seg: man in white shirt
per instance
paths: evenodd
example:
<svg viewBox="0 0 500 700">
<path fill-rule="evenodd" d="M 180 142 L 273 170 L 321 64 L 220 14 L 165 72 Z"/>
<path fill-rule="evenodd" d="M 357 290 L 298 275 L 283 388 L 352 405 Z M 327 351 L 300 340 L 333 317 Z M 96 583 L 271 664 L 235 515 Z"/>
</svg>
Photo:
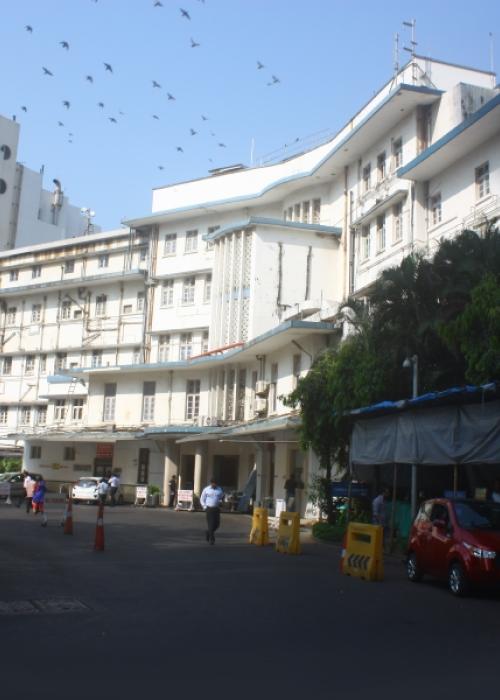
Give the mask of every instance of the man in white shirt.
<svg viewBox="0 0 500 700">
<path fill-rule="evenodd" d="M 120 479 L 116 474 L 112 474 L 109 480 L 110 494 L 111 505 L 114 506 L 116 505 L 116 496 L 120 483 Z"/>
<path fill-rule="evenodd" d="M 110 488 L 108 483 L 105 478 L 101 478 L 97 488 L 99 500 L 102 505 L 105 505 L 108 493 Z"/>
<path fill-rule="evenodd" d="M 207 525 L 206 538 L 211 545 L 215 544 L 215 538 L 214 534 L 220 525 L 220 505 L 223 499 L 224 495 L 222 488 L 218 486 L 214 477 L 210 481 L 209 486 L 205 487 L 201 495 L 200 501 L 203 508 L 206 512 Z"/>
</svg>

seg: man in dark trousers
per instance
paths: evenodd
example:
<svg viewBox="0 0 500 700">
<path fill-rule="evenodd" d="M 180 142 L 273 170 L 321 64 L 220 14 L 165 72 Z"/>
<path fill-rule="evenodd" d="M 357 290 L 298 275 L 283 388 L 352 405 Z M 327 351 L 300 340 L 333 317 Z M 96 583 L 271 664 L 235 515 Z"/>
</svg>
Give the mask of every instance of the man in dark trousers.
<svg viewBox="0 0 500 700">
<path fill-rule="evenodd" d="M 177 476 L 173 475 L 170 480 L 168 485 L 169 489 L 169 499 L 168 506 L 169 508 L 173 508 L 175 504 L 176 489 L 177 485 L 176 481 L 176 477 Z"/>
<path fill-rule="evenodd" d="M 211 545 L 215 544 L 215 538 L 214 534 L 220 525 L 220 506 L 224 496 L 222 488 L 217 485 L 216 479 L 212 476 L 209 486 L 205 487 L 201 495 L 200 501 L 203 508 L 206 512 L 207 525 L 206 538 Z"/>
</svg>

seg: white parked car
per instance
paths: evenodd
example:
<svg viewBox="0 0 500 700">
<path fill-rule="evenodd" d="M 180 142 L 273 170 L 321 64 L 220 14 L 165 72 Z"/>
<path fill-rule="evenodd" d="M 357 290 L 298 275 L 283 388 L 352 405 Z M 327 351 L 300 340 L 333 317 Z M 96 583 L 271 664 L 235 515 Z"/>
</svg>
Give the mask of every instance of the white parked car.
<svg viewBox="0 0 500 700">
<path fill-rule="evenodd" d="M 88 503 L 98 503 L 98 485 L 101 479 L 97 477 L 81 477 L 74 485 L 72 489 L 72 494 L 73 502 L 77 503 L 81 501 Z"/>
</svg>

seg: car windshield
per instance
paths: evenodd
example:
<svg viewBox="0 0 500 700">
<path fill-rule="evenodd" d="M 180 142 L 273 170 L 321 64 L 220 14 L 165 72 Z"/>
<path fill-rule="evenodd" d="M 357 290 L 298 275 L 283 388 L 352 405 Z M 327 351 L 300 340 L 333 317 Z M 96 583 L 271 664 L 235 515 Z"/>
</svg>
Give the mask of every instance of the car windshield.
<svg viewBox="0 0 500 700">
<path fill-rule="evenodd" d="M 97 482 L 93 480 L 89 479 L 82 479 L 77 482 L 76 486 L 82 488 L 89 488 L 97 486 Z"/>
<path fill-rule="evenodd" d="M 481 502 L 475 502 L 473 503 L 455 503 L 454 508 L 459 525 L 465 529 L 486 529 L 500 531 L 500 504 Z"/>
</svg>

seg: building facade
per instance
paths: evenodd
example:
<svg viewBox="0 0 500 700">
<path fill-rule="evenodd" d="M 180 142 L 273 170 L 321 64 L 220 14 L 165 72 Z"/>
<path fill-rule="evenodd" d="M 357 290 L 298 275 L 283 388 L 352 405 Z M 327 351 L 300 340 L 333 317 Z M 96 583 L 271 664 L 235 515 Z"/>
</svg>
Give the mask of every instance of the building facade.
<svg viewBox="0 0 500 700">
<path fill-rule="evenodd" d="M 197 494 L 212 473 L 227 490 L 241 490 L 255 471 L 257 501 L 271 505 L 284 495 L 284 481 L 290 473 L 306 486 L 318 469 L 315 454 L 300 452 L 296 429 L 298 418 L 282 401 L 320 353 L 343 337 L 338 308 L 350 295 L 366 296 L 380 272 L 417 248 L 431 254 L 441 238 L 455 235 L 465 227 L 480 229 L 500 214 L 500 98 L 492 73 L 416 57 L 396 75 L 328 142 L 280 162 L 256 168 L 237 166 L 212 172 L 208 178 L 155 189 L 151 214 L 125 222 L 129 228 L 0 254 L 2 293 L 2 383 L 4 400 L 0 406 L 0 426 L 5 438 L 24 440 L 26 469 L 43 472 L 51 481 L 65 483 L 84 475 L 119 471 L 130 498 L 136 484 L 152 483 L 165 489 L 172 474 Z M 300 489 L 297 506 L 303 513 L 307 504 L 307 489 Z"/>
</svg>

